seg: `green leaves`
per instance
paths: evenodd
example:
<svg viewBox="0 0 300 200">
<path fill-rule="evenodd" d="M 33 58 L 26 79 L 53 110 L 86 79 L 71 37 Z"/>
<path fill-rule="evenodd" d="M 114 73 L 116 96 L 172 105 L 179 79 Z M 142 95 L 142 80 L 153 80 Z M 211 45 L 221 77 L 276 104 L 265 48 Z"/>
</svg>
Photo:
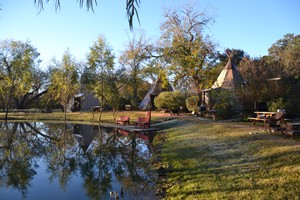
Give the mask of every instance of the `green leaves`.
<svg viewBox="0 0 300 200">
<path fill-rule="evenodd" d="M 177 86 L 181 85 L 185 85 L 186 81 L 189 81 L 188 85 L 193 89 L 195 93 L 199 92 L 201 85 L 201 80 L 205 70 L 207 67 L 210 59 L 214 53 L 214 46 L 204 35 L 203 31 L 209 23 L 211 19 L 203 13 L 195 11 L 191 5 L 187 5 L 180 10 L 169 11 L 165 13 L 165 20 L 161 27 L 162 33 L 163 33 L 161 39 L 163 46 L 163 52 L 166 59 L 170 61 L 170 74 L 174 74 L 174 79 Z"/>
<path fill-rule="evenodd" d="M 62 58 L 61 62 L 56 61 L 55 63 L 56 65 L 52 72 L 51 79 L 51 87 L 50 85 L 49 91 L 53 96 L 54 99 L 60 102 L 60 103 L 64 108 L 65 112 L 70 99 L 78 92 L 79 86 L 77 70 L 77 65 L 76 61 L 72 57 L 68 50 L 66 51 Z"/>
<path fill-rule="evenodd" d="M 29 42 L 25 42 L 10 40 L 5 40 L 0 42 L 0 77 L 1 81 L 0 86 L 0 94 L 2 98 L 5 107 L 7 111 L 12 103 L 13 98 L 18 98 L 27 93 L 31 90 L 33 84 L 33 73 L 35 68 L 39 63 L 38 59 L 39 54 L 35 48 L 31 46 Z"/>
<path fill-rule="evenodd" d="M 300 54 L 300 35 L 288 34 L 286 34 L 283 38 L 275 42 L 268 51 L 269 51 L 269 55 L 273 57 L 274 59 L 279 61 L 284 65 L 286 73 L 289 75 L 293 76 L 294 78 L 299 79 L 300 77 L 300 58 L 299 60 Z"/>
</svg>

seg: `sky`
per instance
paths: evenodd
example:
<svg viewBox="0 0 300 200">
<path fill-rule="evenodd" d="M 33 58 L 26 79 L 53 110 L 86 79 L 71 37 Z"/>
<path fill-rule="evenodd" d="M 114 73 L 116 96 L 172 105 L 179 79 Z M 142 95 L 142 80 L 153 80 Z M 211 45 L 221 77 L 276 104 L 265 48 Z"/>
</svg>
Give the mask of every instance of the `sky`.
<svg viewBox="0 0 300 200">
<path fill-rule="evenodd" d="M 104 0 L 97 0 L 98 5 L 94 7 L 94 11 L 87 11 L 86 7 L 80 8 L 76 0 L 61 0 L 61 10 L 55 11 L 55 0 L 50 0 L 44 7 L 44 11 L 39 13 L 37 8 L 33 0 L 0 0 L 0 40 L 11 39 L 24 41 L 29 41 L 38 51 L 42 60 L 41 67 L 47 67 L 53 57 L 60 60 L 64 52 L 68 49 L 77 61 L 85 61 L 90 48 L 100 35 L 104 36 L 117 57 L 124 50 L 126 45 L 133 34 L 129 29 L 128 22 L 126 17 L 125 0 L 114 1 Z M 209 26 L 206 32 L 217 45 L 217 49 L 222 52 L 227 48 L 231 48 L 244 50 L 251 57 L 260 57 L 268 54 L 268 49 L 278 40 L 283 38 L 286 33 L 300 34 L 300 0 L 194 0 L 195 8 L 198 11 L 205 11 L 210 16 L 214 17 L 215 22 Z M 146 37 L 154 42 L 159 38 L 161 32 L 159 28 L 164 19 L 163 14 L 165 9 L 179 7 L 192 1 L 176 0 L 141 0 L 139 11 L 140 24 L 134 18 L 134 28 L 143 30 Z"/>
</svg>

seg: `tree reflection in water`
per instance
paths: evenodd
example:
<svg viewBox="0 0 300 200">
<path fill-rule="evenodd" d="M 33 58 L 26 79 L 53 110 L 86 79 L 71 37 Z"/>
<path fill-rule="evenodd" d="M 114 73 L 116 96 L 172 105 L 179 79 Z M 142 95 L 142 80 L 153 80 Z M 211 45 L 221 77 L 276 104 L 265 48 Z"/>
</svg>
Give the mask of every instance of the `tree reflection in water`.
<svg viewBox="0 0 300 200">
<path fill-rule="evenodd" d="M 155 199 L 154 183 L 156 175 L 154 171 L 151 170 L 149 161 L 151 156 L 152 142 L 155 133 L 143 135 L 110 128 L 101 127 L 97 125 L 71 124 L 61 124 L 34 122 L 35 123 L 23 122 L 8 123 L 2 122 L 0 125 L 0 196 L 5 197 L 31 199 L 33 193 L 35 198 L 44 199 L 64 196 L 64 199 L 78 197 L 78 195 L 84 196 L 85 199 L 109 199 L 109 192 L 116 191 L 121 199 Z M 42 177 L 46 177 L 49 181 L 48 188 L 37 188 L 32 186 L 33 179 L 37 181 Z M 76 181 L 80 181 L 81 188 L 78 190 L 72 187 Z M 38 173 L 40 166 L 45 166 L 46 171 Z M 54 181 L 58 183 L 60 187 L 52 187 Z M 12 191 L 19 190 L 19 194 Z"/>
</svg>

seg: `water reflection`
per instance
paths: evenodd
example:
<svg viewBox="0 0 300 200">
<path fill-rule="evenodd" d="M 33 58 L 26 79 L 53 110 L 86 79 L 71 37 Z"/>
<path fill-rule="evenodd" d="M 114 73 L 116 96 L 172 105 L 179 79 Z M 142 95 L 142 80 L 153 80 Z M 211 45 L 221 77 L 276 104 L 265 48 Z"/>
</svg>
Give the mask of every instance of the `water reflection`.
<svg viewBox="0 0 300 200">
<path fill-rule="evenodd" d="M 153 133 L 143 134 L 138 134 L 110 128 L 106 128 L 95 125 L 71 124 L 56 124 L 36 122 L 32 123 L 6 123 L 2 122 L 0 125 L 0 193 L 1 199 L 85 199 L 112 199 L 113 194 L 118 194 L 120 199 L 155 199 L 154 184 L 155 174 L 149 167 L 150 165 L 149 160 L 152 150 Z"/>
</svg>

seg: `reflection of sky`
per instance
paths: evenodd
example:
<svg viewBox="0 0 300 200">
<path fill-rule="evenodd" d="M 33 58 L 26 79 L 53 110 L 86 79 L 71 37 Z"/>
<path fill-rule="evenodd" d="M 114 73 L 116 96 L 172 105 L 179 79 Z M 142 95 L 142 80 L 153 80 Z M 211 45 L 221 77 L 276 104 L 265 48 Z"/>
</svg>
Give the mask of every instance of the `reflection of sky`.
<svg viewBox="0 0 300 200">
<path fill-rule="evenodd" d="M 30 187 L 29 187 L 26 195 L 26 199 L 37 199 L 48 200 L 58 199 L 56 200 L 63 199 L 87 199 L 85 192 L 83 187 L 82 189 L 83 182 L 78 170 L 74 175 L 70 176 L 69 185 L 68 183 L 65 189 L 61 188 L 57 177 L 50 181 L 49 179 L 50 175 L 46 166 L 47 161 L 43 158 L 36 158 L 31 160 L 33 164 L 32 168 L 34 169 L 36 173 L 30 183 Z M 2 185 L 0 185 L 0 199 L 22 199 L 21 193 L 15 189 L 7 188 L 1 188 Z M 45 134 L 46 134 L 46 131 L 40 131 Z M 38 135 L 39 138 L 42 138 L 42 136 Z"/>
<path fill-rule="evenodd" d="M 71 176 L 69 183 L 64 190 L 60 187 L 58 180 L 58 177 L 54 178 L 52 182 L 49 181 L 49 177 L 50 175 L 47 171 L 47 167 L 45 164 L 45 160 L 43 159 L 37 159 L 37 165 L 39 166 L 36 170 L 37 174 L 34 178 L 31 183 L 31 187 L 28 192 L 28 196 L 27 194 L 28 199 L 40 199 L 44 200 L 63 199 L 87 199 L 86 195 L 85 197 L 85 192 L 82 187 L 82 180 L 80 176 L 77 171 L 76 175 Z"/>
</svg>

